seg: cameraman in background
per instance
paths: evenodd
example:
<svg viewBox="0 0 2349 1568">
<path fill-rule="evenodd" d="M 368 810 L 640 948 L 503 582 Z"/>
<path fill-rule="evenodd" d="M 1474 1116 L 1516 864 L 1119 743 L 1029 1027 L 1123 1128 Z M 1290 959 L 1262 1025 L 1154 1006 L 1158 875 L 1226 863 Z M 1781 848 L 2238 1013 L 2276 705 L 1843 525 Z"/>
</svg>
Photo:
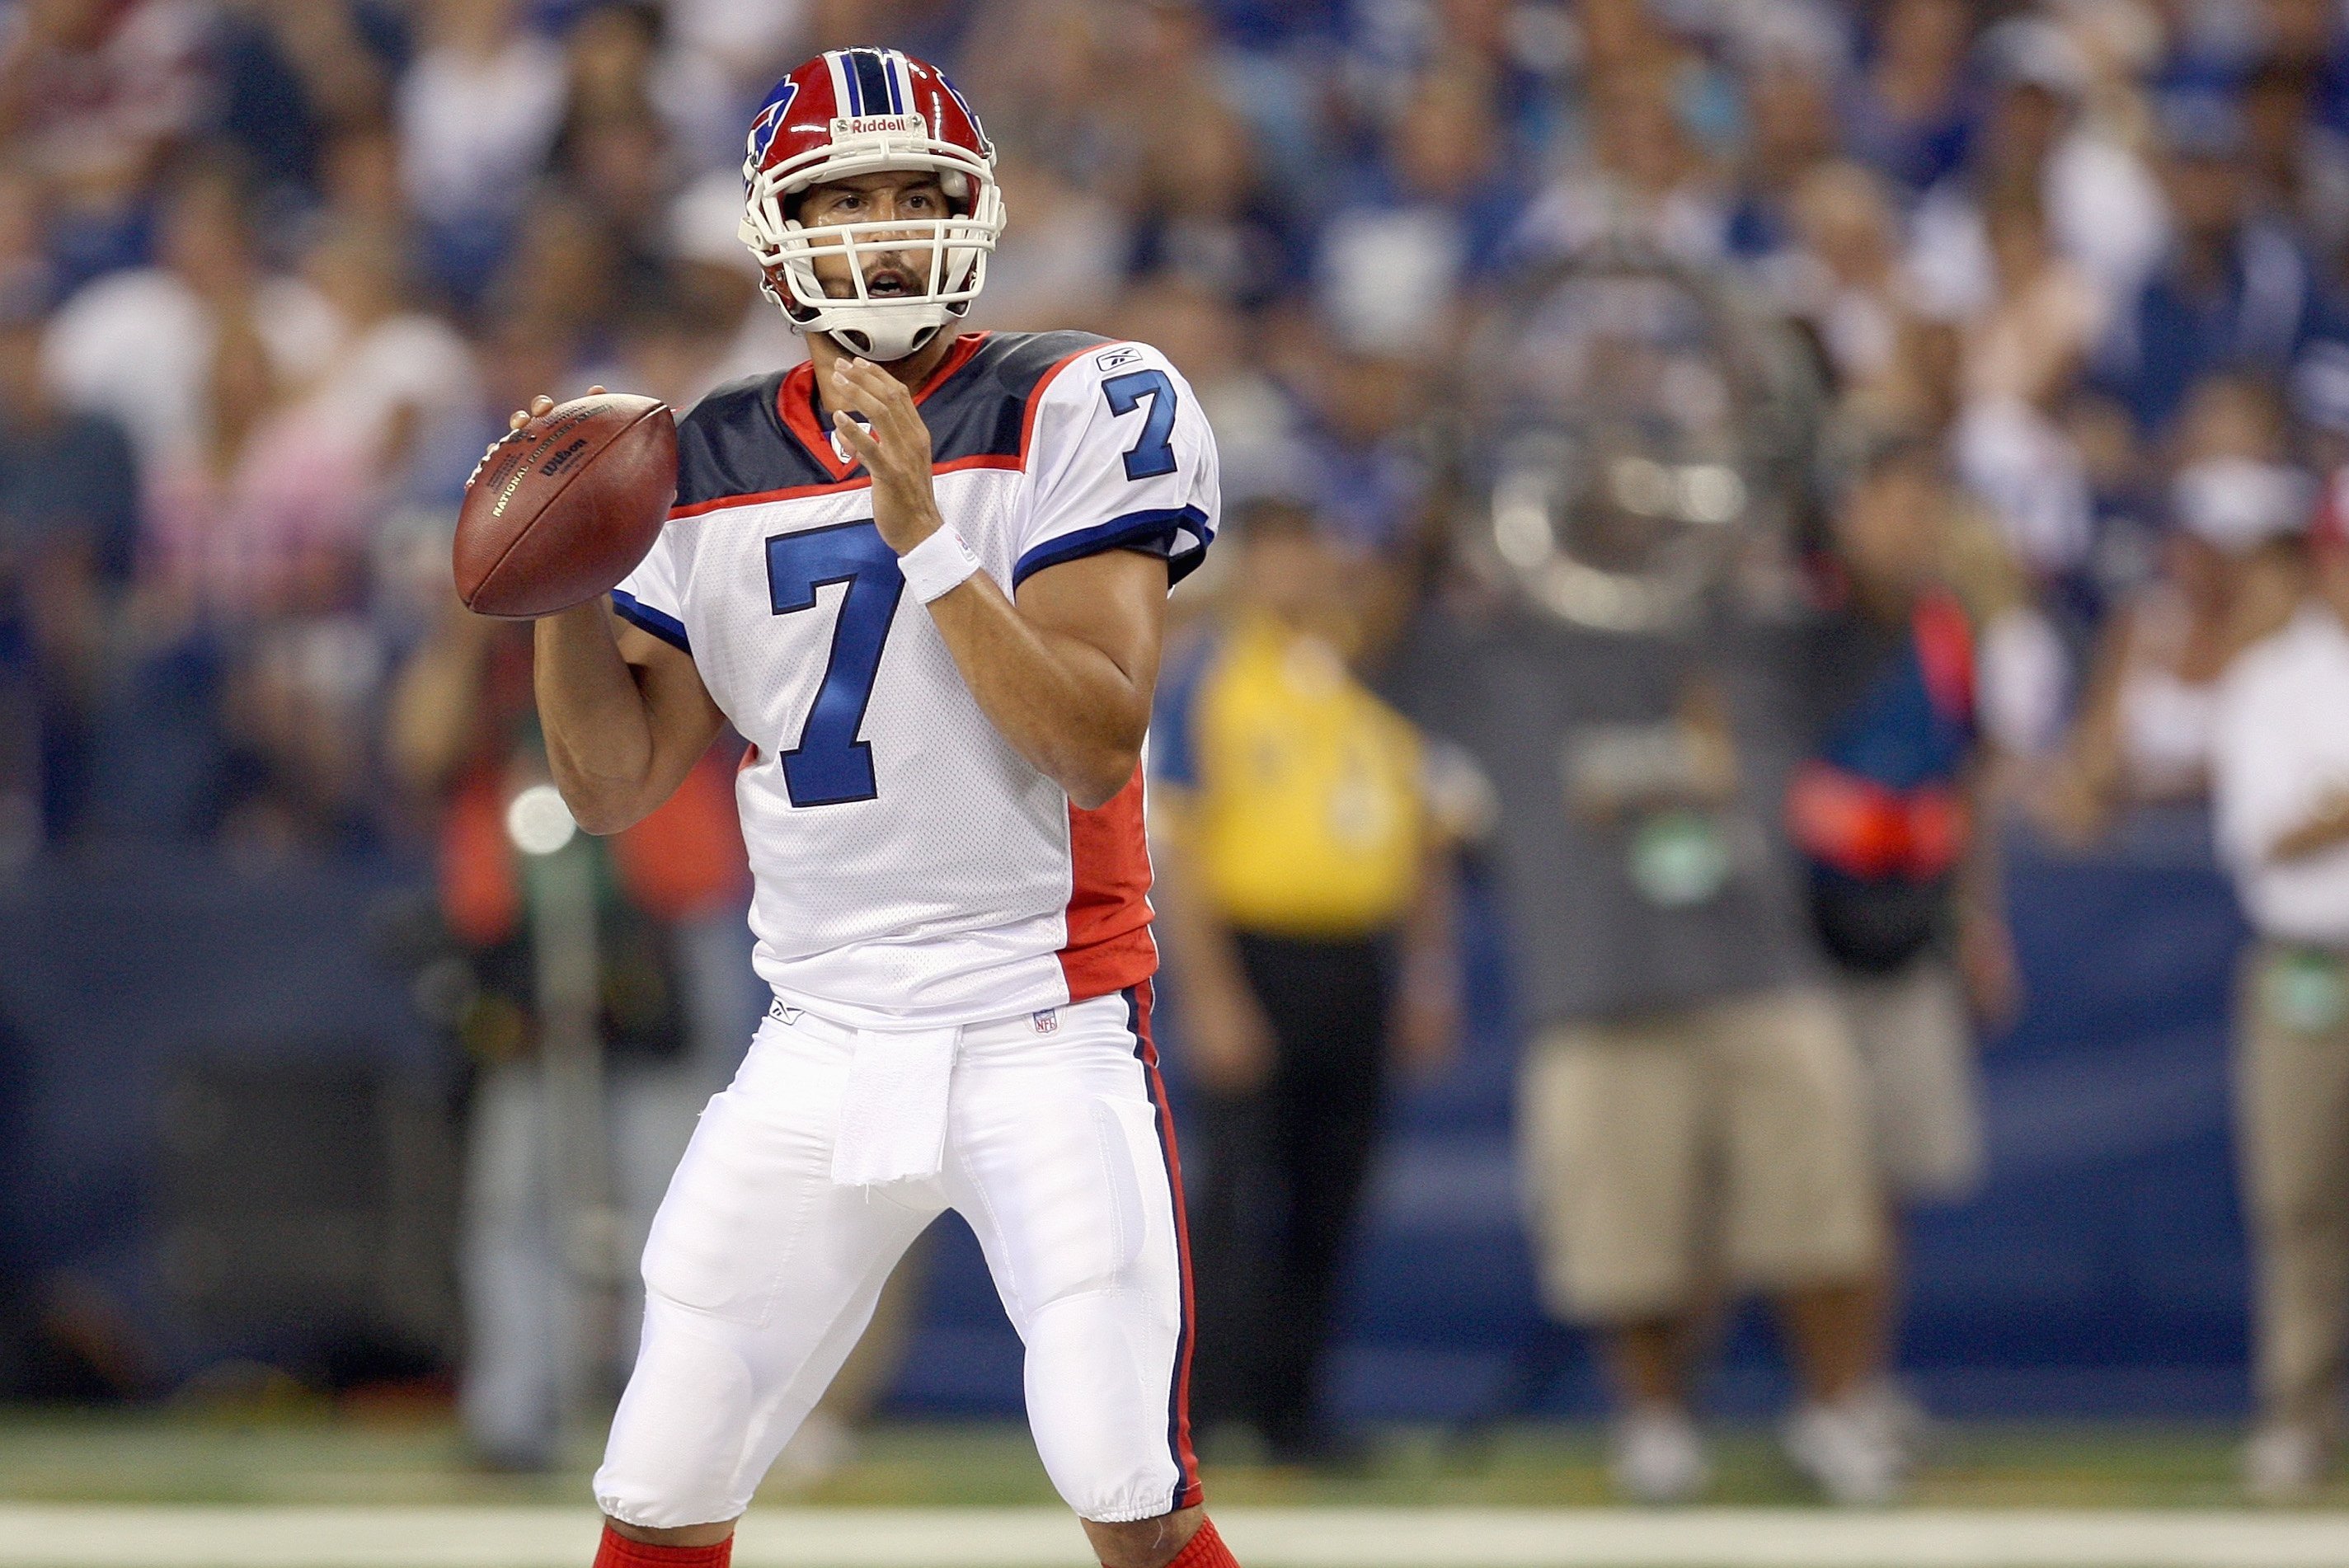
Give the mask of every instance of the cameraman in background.
<svg viewBox="0 0 2349 1568">
<path fill-rule="evenodd" d="M 1619 1411 L 1610 1440 L 1610 1477 L 1623 1495 L 1650 1504 L 1694 1501 L 1711 1486 L 1711 1467 L 1692 1410 L 1692 1385 L 1714 1347 L 1728 1300 L 1758 1292 L 1775 1305 L 1801 1398 L 1785 1430 L 1788 1455 L 1832 1501 L 1880 1504 L 1899 1492 L 1904 1456 L 1871 1399 L 1882 1375 L 1872 1306 L 1881 1209 L 1869 1161 L 1865 1087 L 1847 1021 L 1821 975 L 1780 822 L 1796 732 L 1790 626 L 1735 605 L 1707 609 L 1671 630 L 1600 630 L 1467 595 L 1413 629 L 1397 678 L 1408 713 L 1466 748 L 1492 779 L 1500 805 L 1495 851 L 1514 944 L 1519 1004 L 1533 1035 L 1517 1087 L 1520 1162 L 1543 1305 L 1553 1318 L 1593 1330 Z M 1532 1408 L 1550 1376 L 1544 1347 L 1533 1353 L 1516 1404 Z"/>
</svg>

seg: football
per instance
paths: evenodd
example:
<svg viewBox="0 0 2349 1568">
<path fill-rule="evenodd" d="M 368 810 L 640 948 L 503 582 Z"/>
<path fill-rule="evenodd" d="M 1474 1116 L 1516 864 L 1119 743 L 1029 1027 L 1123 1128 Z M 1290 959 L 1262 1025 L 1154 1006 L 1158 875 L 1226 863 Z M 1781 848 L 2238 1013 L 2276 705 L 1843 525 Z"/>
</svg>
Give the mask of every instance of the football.
<svg viewBox="0 0 2349 1568">
<path fill-rule="evenodd" d="M 658 399 L 623 394 L 598 394 L 560 405 L 502 439 L 487 454 L 466 488 L 453 545 L 454 578 L 461 601 L 476 614 L 529 619 L 573 607 L 610 590 L 641 562 L 657 540 L 677 490 L 678 449 L 674 411 Z"/>
</svg>

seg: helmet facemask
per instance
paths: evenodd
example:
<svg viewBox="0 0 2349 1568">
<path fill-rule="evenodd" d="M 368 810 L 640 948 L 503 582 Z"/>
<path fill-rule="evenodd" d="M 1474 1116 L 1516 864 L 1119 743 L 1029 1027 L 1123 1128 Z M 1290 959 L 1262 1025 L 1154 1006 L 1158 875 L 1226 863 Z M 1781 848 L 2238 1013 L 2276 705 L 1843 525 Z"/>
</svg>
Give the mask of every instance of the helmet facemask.
<svg viewBox="0 0 2349 1568">
<path fill-rule="evenodd" d="M 751 173 L 740 236 L 762 266 L 766 288 L 798 331 L 827 333 L 864 358 L 887 363 L 917 351 L 966 313 L 984 284 L 986 263 L 1005 223 L 1004 206 L 989 166 L 968 150 L 930 136 L 920 116 L 905 116 L 897 128 L 833 138 L 829 145 Z M 933 171 L 955 212 L 935 219 L 893 218 L 809 226 L 788 213 L 794 199 L 814 187 L 864 174 L 909 170 Z M 925 286 L 923 293 L 875 298 L 868 290 L 865 264 L 876 253 L 904 256 Z M 853 294 L 843 298 L 828 295 L 816 273 L 815 260 L 827 254 L 843 257 Z"/>
</svg>

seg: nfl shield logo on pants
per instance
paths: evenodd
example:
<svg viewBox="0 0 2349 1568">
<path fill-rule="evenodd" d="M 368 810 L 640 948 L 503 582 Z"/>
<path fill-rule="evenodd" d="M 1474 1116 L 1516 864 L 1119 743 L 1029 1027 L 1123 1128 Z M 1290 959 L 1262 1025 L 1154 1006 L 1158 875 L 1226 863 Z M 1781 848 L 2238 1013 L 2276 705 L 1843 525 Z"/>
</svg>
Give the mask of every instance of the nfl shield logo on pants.
<svg viewBox="0 0 2349 1568">
<path fill-rule="evenodd" d="M 1050 1008 L 1031 1014 L 1031 1021 L 1036 1033 L 1042 1035 L 1055 1033 L 1060 1026 L 1057 1008 Z"/>
</svg>

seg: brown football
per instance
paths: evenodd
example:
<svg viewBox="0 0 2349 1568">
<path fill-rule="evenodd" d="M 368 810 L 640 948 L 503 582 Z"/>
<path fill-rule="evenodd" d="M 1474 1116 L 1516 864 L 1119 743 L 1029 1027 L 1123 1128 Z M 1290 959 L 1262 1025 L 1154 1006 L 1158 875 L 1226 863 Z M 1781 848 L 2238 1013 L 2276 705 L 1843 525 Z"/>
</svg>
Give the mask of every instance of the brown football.
<svg viewBox="0 0 2349 1568">
<path fill-rule="evenodd" d="M 641 562 L 655 542 L 677 492 L 678 447 L 673 410 L 656 398 L 621 394 L 599 394 L 560 405 L 504 438 L 489 452 L 467 486 L 453 546 L 454 578 L 461 601 L 478 614 L 510 618 L 531 618 L 570 608 L 610 590 Z"/>
</svg>

